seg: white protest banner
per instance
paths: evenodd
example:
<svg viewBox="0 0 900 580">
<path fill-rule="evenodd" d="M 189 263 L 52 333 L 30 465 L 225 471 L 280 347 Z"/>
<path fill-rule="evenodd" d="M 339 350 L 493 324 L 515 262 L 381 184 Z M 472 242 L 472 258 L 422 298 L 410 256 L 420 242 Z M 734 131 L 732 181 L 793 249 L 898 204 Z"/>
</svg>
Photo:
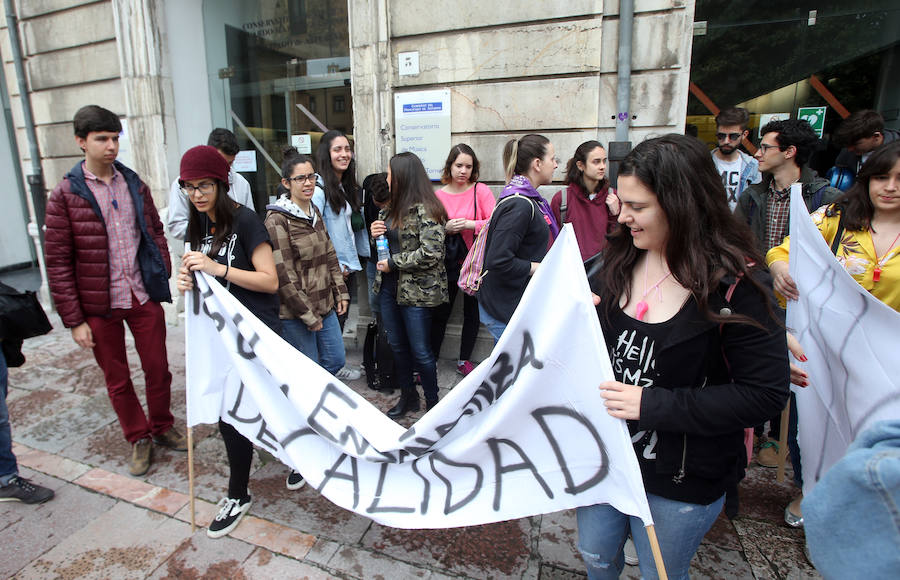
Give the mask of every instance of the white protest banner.
<svg viewBox="0 0 900 580">
<path fill-rule="evenodd" d="M 188 296 L 186 337 L 188 424 L 215 423 L 221 416 L 254 443 L 301 473 L 312 486 L 334 503 L 386 525 L 405 528 L 443 528 L 488 523 L 606 502 L 652 525 L 640 472 L 625 422 L 608 416 L 597 388 L 600 382 L 613 376 L 572 229 L 567 226 L 531 282 L 510 324 L 491 356 L 451 390 L 438 404 L 407 431 L 292 347 L 254 317 L 211 277 L 197 275 L 197 288 Z"/>
<path fill-rule="evenodd" d="M 809 493 L 830 467 L 841 458 L 857 435 L 876 421 L 900 417 L 900 358 L 896 349 L 900 343 L 900 314 L 870 294 L 855 281 L 833 255 L 828 245 L 809 217 L 798 184 L 791 192 L 790 249 L 790 274 L 797 285 L 800 299 L 787 305 L 787 324 L 803 346 L 808 362 L 800 364 L 808 372 L 810 387 L 804 388 L 792 387 L 796 395 L 798 414 L 798 439 L 801 450 L 804 494 Z"/>
</svg>

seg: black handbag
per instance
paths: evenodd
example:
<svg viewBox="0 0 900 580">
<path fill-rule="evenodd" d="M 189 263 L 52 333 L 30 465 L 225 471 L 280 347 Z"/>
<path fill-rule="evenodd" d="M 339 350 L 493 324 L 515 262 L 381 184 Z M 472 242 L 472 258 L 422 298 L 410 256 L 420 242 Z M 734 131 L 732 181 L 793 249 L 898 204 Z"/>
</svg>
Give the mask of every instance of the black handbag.
<svg viewBox="0 0 900 580">
<path fill-rule="evenodd" d="M 366 376 L 368 387 L 375 390 L 393 393 L 393 370 L 394 366 L 393 353 L 388 343 L 386 333 L 382 325 L 373 320 L 368 325 L 363 348 L 363 366 Z"/>
<path fill-rule="evenodd" d="M 0 339 L 7 340 L 21 340 L 49 333 L 52 327 L 34 292 L 19 292 L 13 288 L 0 282 Z"/>
<path fill-rule="evenodd" d="M 445 262 L 448 264 L 457 264 L 463 260 L 464 260 L 468 252 L 465 242 L 460 233 L 448 234 L 445 239 Z"/>
<path fill-rule="evenodd" d="M 469 251 L 460 233 L 446 235 L 445 240 L 445 254 L 444 258 L 445 264 L 453 266 L 454 271 L 464 261 Z M 474 211 L 473 220 L 477 220 L 477 184 L 473 191 L 473 195 Z"/>
</svg>

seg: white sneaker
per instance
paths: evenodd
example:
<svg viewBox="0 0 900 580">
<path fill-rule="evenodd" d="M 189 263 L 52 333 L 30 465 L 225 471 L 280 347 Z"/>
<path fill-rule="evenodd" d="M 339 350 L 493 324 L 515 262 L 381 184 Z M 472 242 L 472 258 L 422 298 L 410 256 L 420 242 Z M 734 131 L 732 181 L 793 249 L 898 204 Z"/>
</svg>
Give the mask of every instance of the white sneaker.
<svg viewBox="0 0 900 580">
<path fill-rule="evenodd" d="M 634 566 L 638 565 L 639 561 L 635 547 L 632 539 L 629 537 L 626 541 L 624 548 L 624 557 L 626 565 Z"/>
<path fill-rule="evenodd" d="M 361 378 L 362 375 L 360 371 L 351 367 L 344 366 L 334 375 L 343 381 L 353 381 Z"/>
</svg>

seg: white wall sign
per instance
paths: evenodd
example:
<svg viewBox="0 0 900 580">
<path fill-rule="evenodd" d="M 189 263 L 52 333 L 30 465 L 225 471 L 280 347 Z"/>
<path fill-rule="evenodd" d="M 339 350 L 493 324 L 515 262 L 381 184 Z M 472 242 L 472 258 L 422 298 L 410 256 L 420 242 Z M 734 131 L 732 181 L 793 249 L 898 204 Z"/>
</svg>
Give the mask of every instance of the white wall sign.
<svg viewBox="0 0 900 580">
<path fill-rule="evenodd" d="M 257 167 L 256 150 L 246 150 L 244 151 L 239 151 L 235 158 L 233 165 L 234 170 L 238 172 L 257 172 Z"/>
<path fill-rule="evenodd" d="M 767 114 L 760 114 L 759 121 L 759 133 L 758 137 L 761 139 L 763 135 L 761 132 L 763 127 L 770 122 L 790 119 L 790 113 L 771 113 Z"/>
<path fill-rule="evenodd" d="M 419 74 L 419 54 L 417 50 L 412 52 L 404 52 L 398 53 L 398 72 L 400 76 L 407 76 Z"/>
<path fill-rule="evenodd" d="M 396 149 L 398 153 L 408 151 L 415 153 L 422 161 L 431 180 L 439 180 L 445 159 L 451 146 L 450 135 L 450 90 L 437 90 L 399 93 L 395 95 Z"/>
<path fill-rule="evenodd" d="M 312 154 L 311 142 L 311 138 L 309 134 L 299 134 L 291 136 L 291 144 L 302 154 Z"/>
</svg>

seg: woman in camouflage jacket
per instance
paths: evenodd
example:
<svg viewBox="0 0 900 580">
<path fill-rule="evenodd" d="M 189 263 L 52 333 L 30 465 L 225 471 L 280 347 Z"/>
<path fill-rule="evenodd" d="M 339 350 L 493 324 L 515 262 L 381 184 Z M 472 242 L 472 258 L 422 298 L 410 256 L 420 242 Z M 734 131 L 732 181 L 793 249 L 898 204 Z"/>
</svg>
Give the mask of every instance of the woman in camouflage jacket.
<svg viewBox="0 0 900 580">
<path fill-rule="evenodd" d="M 427 410 L 438 402 L 436 359 L 430 348 L 430 328 L 432 308 L 448 300 L 447 277 L 444 262 L 444 224 L 447 219 L 446 210 L 435 194 L 421 161 L 413 153 L 405 152 L 394 156 L 390 161 L 387 177 L 391 192 L 390 202 L 371 226 L 372 237 L 387 236 L 391 255 L 387 259 L 378 261 L 374 289 L 378 294 L 381 313 L 394 358 L 396 382 L 401 389 L 401 399 L 387 414 L 394 419 L 419 408 L 419 398 L 413 380 L 413 365 L 420 372 Z"/>
</svg>

